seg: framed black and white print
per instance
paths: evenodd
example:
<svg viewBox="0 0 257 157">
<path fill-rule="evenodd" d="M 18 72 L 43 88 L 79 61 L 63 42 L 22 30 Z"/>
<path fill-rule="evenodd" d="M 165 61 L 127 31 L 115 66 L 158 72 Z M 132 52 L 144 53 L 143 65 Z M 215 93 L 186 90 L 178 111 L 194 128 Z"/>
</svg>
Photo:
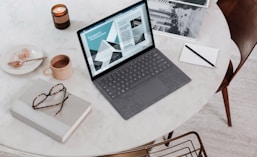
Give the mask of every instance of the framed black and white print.
<svg viewBox="0 0 257 157">
<path fill-rule="evenodd" d="M 181 3 L 168 0 L 148 0 L 148 4 L 151 21 L 152 29 L 155 31 L 166 34 L 178 35 L 180 37 L 197 38 L 200 30 L 203 18 L 206 12 L 207 8 L 198 6 Z"/>
</svg>

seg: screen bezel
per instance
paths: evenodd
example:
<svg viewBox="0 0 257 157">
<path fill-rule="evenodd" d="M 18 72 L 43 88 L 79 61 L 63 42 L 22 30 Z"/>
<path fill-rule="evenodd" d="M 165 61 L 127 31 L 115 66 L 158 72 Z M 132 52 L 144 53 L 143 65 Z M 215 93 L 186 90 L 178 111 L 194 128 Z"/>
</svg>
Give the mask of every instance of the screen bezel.
<svg viewBox="0 0 257 157">
<path fill-rule="evenodd" d="M 146 52 L 155 47 L 155 43 L 154 41 L 153 34 L 150 17 L 148 7 L 147 0 L 142 0 L 138 2 L 125 8 L 110 15 L 102 19 L 87 26 L 77 31 L 77 35 L 79 39 L 80 45 L 82 49 L 83 55 L 87 65 L 87 67 L 92 81 L 98 78 L 115 69 L 123 64 L 124 64 L 138 56 L 141 55 Z M 89 28 L 99 24 L 102 23 L 108 19 L 128 10 L 137 6 L 141 5 L 144 4 L 145 4 L 146 10 L 147 19 L 149 22 L 149 29 L 152 41 L 152 45 L 150 46 L 146 49 L 140 52 L 139 52 L 133 56 L 130 57 L 113 66 L 106 70 L 94 76 L 91 70 L 90 65 L 88 61 L 86 51 L 80 34 L 85 30 L 89 29 Z"/>
</svg>

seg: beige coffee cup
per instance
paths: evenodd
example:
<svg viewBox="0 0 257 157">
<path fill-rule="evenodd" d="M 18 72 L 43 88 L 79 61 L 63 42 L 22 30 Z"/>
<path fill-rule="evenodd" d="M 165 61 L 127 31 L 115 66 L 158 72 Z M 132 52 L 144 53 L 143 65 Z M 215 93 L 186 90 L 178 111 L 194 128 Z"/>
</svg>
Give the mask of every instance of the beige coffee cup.
<svg viewBox="0 0 257 157">
<path fill-rule="evenodd" d="M 70 78 L 72 74 L 72 67 L 70 58 L 66 55 L 61 54 L 52 58 L 50 62 L 50 65 L 43 70 L 43 74 L 46 76 L 52 76 L 56 79 L 60 80 L 64 80 Z"/>
</svg>

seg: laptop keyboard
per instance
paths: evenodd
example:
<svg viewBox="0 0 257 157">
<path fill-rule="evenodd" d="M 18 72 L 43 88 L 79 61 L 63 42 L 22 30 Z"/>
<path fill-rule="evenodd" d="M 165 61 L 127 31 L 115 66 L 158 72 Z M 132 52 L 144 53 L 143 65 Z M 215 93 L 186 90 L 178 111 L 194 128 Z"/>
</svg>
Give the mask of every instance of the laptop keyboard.
<svg viewBox="0 0 257 157">
<path fill-rule="evenodd" d="M 154 49 L 149 53 L 147 53 L 133 60 L 124 66 L 115 71 L 109 75 L 102 78 L 98 80 L 101 86 L 108 94 L 112 99 L 114 99 L 123 94 L 127 91 L 133 88 L 144 81 L 161 72 L 171 66 L 171 63 L 167 61 L 167 59 L 159 53 L 155 52 L 158 50 Z"/>
</svg>

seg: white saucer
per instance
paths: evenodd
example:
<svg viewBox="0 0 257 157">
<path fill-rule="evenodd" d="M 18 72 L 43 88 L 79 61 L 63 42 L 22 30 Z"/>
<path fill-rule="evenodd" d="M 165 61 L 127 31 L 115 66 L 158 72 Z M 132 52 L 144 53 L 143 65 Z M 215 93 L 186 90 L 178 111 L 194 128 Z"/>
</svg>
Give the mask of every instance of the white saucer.
<svg viewBox="0 0 257 157">
<path fill-rule="evenodd" d="M 9 66 L 8 63 L 9 62 L 12 60 L 18 60 L 18 55 L 21 51 L 21 50 L 25 48 L 30 50 L 30 54 L 28 58 L 26 59 L 29 59 L 43 57 L 44 54 L 43 53 L 42 49 L 36 46 L 32 45 L 21 45 L 23 46 L 19 46 L 6 53 L 2 56 L 1 55 L 1 60 L 0 65 L 3 70 L 8 73 L 15 75 L 20 75 L 29 73 L 36 69 L 43 61 L 44 60 L 38 60 L 24 63 L 22 67 L 16 68 Z"/>
</svg>

